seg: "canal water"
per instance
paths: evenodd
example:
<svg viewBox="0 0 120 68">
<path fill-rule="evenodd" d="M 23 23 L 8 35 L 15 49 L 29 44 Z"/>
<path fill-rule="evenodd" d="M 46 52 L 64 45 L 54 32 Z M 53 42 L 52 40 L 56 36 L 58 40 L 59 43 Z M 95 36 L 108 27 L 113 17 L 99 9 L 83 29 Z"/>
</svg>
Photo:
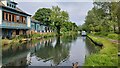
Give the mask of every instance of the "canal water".
<svg viewBox="0 0 120 68">
<path fill-rule="evenodd" d="M 95 45 L 93 45 L 93 44 L 88 38 L 77 35 L 72 35 L 70 36 L 65 36 L 49 38 L 38 40 L 34 40 L 23 44 L 19 43 L 18 45 L 14 45 L 8 46 L 3 47 L 2 52 L 2 62 L 3 66 L 28 66 L 26 67 L 33 66 L 72 66 L 72 62 L 73 63 L 79 62 L 78 63 L 79 66 L 83 66 L 85 62 L 85 56 L 86 58 L 89 54 L 94 53 L 98 51 Z"/>
</svg>

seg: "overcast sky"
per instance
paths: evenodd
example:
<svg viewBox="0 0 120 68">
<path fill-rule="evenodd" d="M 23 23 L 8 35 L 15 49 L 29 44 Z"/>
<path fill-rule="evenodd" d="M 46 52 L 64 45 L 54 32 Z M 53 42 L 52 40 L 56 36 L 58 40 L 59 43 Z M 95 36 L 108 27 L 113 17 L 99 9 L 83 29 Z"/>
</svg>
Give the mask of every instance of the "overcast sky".
<svg viewBox="0 0 120 68">
<path fill-rule="evenodd" d="M 20 2 L 17 1 L 19 0 L 14 0 L 19 3 L 18 4 L 18 7 L 25 11 L 26 12 L 32 15 L 34 15 L 36 11 L 40 8 L 51 8 L 53 6 L 57 6 L 57 5 L 63 10 L 67 11 L 68 12 L 70 17 L 70 21 L 74 22 L 78 25 L 79 25 L 83 24 L 88 11 L 93 7 L 93 6 L 92 2 Z"/>
</svg>

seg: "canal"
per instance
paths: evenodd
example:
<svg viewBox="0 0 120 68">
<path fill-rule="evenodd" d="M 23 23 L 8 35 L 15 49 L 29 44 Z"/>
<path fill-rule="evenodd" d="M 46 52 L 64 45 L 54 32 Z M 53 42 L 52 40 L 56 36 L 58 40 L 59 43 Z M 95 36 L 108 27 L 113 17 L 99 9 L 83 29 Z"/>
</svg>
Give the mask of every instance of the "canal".
<svg viewBox="0 0 120 68">
<path fill-rule="evenodd" d="M 98 52 L 99 48 L 100 47 L 95 46 L 88 38 L 77 35 L 70 35 L 72 36 L 67 36 L 55 37 L 38 40 L 35 40 L 22 44 L 6 46 L 7 47 L 3 47 L 2 52 L 2 61 L 3 67 L 8 66 L 28 66 L 26 67 L 33 66 L 72 66 L 72 62 L 73 63 L 79 62 L 78 63 L 79 66 L 83 66 L 85 62 L 85 58 L 92 53 Z"/>
</svg>

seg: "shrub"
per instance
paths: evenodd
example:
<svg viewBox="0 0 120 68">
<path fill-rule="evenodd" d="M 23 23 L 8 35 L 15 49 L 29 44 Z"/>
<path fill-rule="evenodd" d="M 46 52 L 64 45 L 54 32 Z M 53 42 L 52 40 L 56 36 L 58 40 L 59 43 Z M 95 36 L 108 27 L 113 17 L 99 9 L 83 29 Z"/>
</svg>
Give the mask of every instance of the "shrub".
<svg viewBox="0 0 120 68">
<path fill-rule="evenodd" d="M 118 34 L 108 34 L 107 37 L 113 39 L 117 39 L 118 41 L 119 36 L 118 38 Z"/>
<path fill-rule="evenodd" d="M 94 35 L 101 35 L 101 32 L 95 32 Z"/>
<path fill-rule="evenodd" d="M 34 38 L 41 37 L 41 34 L 37 33 L 39 34 L 34 34 L 30 35 L 30 38 Z"/>
<path fill-rule="evenodd" d="M 120 34 L 118 34 L 118 40 L 120 40 Z"/>
</svg>

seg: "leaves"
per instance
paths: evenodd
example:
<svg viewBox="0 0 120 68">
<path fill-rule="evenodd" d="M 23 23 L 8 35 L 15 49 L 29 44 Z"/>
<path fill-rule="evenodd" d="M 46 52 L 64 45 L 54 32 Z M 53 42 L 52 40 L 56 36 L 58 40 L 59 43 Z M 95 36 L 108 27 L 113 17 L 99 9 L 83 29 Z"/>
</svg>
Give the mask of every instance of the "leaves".
<svg viewBox="0 0 120 68">
<path fill-rule="evenodd" d="M 120 12 L 119 14 L 120 10 L 120 5 L 119 7 L 120 3 L 119 5 L 120 2 L 94 2 L 94 8 L 93 6 L 92 10 L 89 11 L 87 16 L 86 17 L 85 24 L 84 24 L 82 29 L 90 32 L 91 31 L 99 32 L 102 31 L 108 32 L 113 31 L 115 32 L 118 31 L 117 27 L 120 27 L 116 24 L 119 22 L 120 18 Z M 119 31 L 120 33 L 120 28 Z M 86 28 L 87 27 L 89 28 Z"/>
<path fill-rule="evenodd" d="M 69 21 L 69 15 L 67 11 L 62 11 L 60 7 L 56 6 L 52 6 L 52 9 L 46 8 L 42 8 L 38 9 L 34 16 L 32 17 L 35 19 L 41 22 L 46 24 L 52 28 L 50 29 L 57 30 L 57 31 L 59 34 L 61 30 L 61 32 L 73 30 L 77 31 L 77 25 L 76 24 Z M 61 29 L 62 27 L 62 31 Z"/>
<path fill-rule="evenodd" d="M 52 10 L 48 8 L 40 8 L 40 10 L 39 8 L 33 17 L 35 19 L 39 21 L 48 25 L 52 24 L 51 23 L 51 19 L 50 21 L 49 18 L 51 14 Z"/>
</svg>

